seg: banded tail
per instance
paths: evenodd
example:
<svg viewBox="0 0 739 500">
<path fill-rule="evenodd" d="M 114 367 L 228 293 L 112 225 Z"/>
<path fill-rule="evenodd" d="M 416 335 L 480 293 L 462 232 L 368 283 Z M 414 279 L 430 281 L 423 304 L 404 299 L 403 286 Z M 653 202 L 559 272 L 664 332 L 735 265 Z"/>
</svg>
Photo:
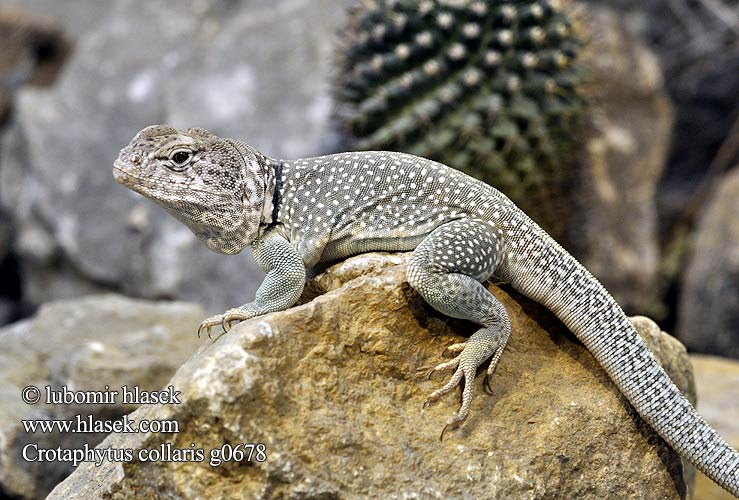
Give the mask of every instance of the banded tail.
<svg viewBox="0 0 739 500">
<path fill-rule="evenodd" d="M 672 381 L 645 344 L 620 307 L 602 285 L 575 259 L 542 231 L 547 250 L 537 260 L 532 273 L 531 262 L 513 264 L 517 269 L 506 273 L 512 284 L 523 293 L 543 304 L 558 316 L 583 343 L 594 356 L 635 409 L 668 444 L 723 488 L 739 498 L 739 452 L 733 448 L 710 427 Z"/>
</svg>

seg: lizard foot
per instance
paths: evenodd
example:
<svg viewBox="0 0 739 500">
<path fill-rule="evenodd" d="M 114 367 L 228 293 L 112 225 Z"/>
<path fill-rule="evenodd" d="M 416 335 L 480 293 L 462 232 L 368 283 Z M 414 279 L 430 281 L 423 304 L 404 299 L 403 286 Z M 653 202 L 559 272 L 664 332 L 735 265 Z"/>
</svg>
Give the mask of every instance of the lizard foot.
<svg viewBox="0 0 739 500">
<path fill-rule="evenodd" d="M 483 328 L 477 332 L 465 343 L 452 345 L 449 350 L 460 353 L 453 359 L 440 364 L 432 370 L 432 374 L 440 371 L 453 369 L 455 370 L 450 379 L 444 386 L 431 393 L 424 404 L 425 407 L 451 391 L 464 380 L 464 385 L 462 393 L 462 402 L 458 413 L 448 420 L 442 431 L 440 439 L 443 439 L 444 434 L 447 430 L 459 426 L 467 417 L 469 413 L 473 394 L 473 381 L 478 367 L 487 359 L 492 357 L 485 379 L 484 386 L 490 391 L 490 380 L 507 341 L 507 334 L 501 338 L 498 331 L 488 328 Z"/>
</svg>

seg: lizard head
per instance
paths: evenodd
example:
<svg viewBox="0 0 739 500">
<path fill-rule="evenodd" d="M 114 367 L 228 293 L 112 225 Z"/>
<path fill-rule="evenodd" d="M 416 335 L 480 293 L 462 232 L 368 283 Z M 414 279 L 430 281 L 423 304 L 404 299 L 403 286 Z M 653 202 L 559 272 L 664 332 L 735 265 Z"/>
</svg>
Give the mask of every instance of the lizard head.
<svg viewBox="0 0 739 500">
<path fill-rule="evenodd" d="M 154 125 L 141 130 L 120 153 L 114 163 L 113 174 L 116 181 L 154 201 L 187 226 L 208 248 L 219 253 L 236 254 L 257 238 L 261 224 L 271 221 L 271 191 L 274 180 L 268 159 L 242 142 L 219 137 L 203 129 L 193 128 L 180 130 L 164 125 Z"/>
</svg>

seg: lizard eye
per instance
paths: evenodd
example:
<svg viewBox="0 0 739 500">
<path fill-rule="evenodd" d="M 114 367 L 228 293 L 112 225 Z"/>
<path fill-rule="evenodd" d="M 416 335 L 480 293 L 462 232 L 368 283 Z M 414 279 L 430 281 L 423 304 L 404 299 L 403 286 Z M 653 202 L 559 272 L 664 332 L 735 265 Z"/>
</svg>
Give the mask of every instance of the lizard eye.
<svg viewBox="0 0 739 500">
<path fill-rule="evenodd" d="M 190 162 L 192 157 L 192 153 L 187 150 L 178 150 L 173 153 L 170 158 L 171 163 L 174 170 L 180 171 L 184 169 Z"/>
</svg>

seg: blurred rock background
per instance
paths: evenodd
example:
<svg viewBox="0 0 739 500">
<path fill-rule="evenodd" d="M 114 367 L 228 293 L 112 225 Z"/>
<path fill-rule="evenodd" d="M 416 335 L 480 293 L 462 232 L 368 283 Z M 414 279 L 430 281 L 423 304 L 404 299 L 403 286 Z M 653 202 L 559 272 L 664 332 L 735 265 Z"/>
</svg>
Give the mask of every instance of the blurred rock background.
<svg viewBox="0 0 739 500">
<path fill-rule="evenodd" d="M 154 123 L 203 126 L 223 135 L 240 137 L 272 155 L 287 158 L 333 152 L 344 147 L 333 112 L 334 52 L 352 0 L 278 1 L 196 0 L 174 3 L 125 0 L 104 4 L 84 1 L 0 0 L 2 139 L 0 149 L 0 322 L 7 323 L 27 315 L 45 301 L 103 291 L 118 291 L 139 297 L 191 299 L 214 312 L 245 301 L 262 279 L 247 254 L 229 258 L 210 253 L 182 226 L 147 201 L 111 182 L 110 165 L 117 152 L 140 127 Z M 639 2 L 622 1 L 584 4 L 591 51 L 584 50 L 583 59 L 589 60 L 592 108 L 579 162 L 571 177 L 575 182 L 572 217 L 562 238 L 568 248 L 589 266 L 631 313 L 649 313 L 671 332 L 677 327 L 692 349 L 717 353 L 714 341 L 700 341 L 713 332 L 692 332 L 702 314 L 724 325 L 721 336 L 738 345 L 733 294 L 716 290 L 737 290 L 736 244 L 694 245 L 696 228 L 729 167 L 738 161 L 739 33 L 736 2 L 666 0 Z M 685 273 L 695 259 L 710 263 L 717 281 L 700 289 Z M 737 218 L 730 209 L 713 227 L 724 228 Z"/>
<path fill-rule="evenodd" d="M 208 128 L 221 135 L 239 137 L 272 156 L 290 158 L 334 152 L 346 147 L 334 117 L 335 49 L 352 0 L 119 0 L 111 3 L 82 0 L 0 0 L 0 326 L 18 321 L 49 301 L 103 292 L 118 292 L 141 298 L 190 300 L 215 313 L 248 300 L 262 279 L 247 253 L 232 257 L 212 254 L 183 226 L 154 205 L 113 182 L 110 166 L 119 151 L 142 126 L 157 123 Z M 695 351 L 739 358 L 739 59 L 739 16 L 737 0 L 616 0 L 580 4 L 589 34 L 590 113 L 571 176 L 575 190 L 564 242 L 609 288 L 630 314 L 648 314 Z M 16 323 L 5 332 L 23 332 L 37 323 Z M 55 335 L 49 324 L 34 335 Z M 17 399 L 14 387 L 6 397 Z"/>
<path fill-rule="evenodd" d="M 154 206 L 110 181 L 110 165 L 117 152 L 140 127 L 155 123 L 204 126 L 226 136 L 240 137 L 272 155 L 287 158 L 333 152 L 344 146 L 333 114 L 334 52 L 352 0 L 276 1 L 197 0 L 174 3 L 127 0 L 106 4 L 82 1 L 0 0 L 2 32 L 2 141 L 0 145 L 0 323 L 27 315 L 45 301 L 103 291 L 118 291 L 139 297 L 191 299 L 214 311 L 246 301 L 262 278 L 247 255 L 224 257 L 208 252 L 186 229 Z M 736 290 L 736 245 L 719 242 L 709 251 L 693 244 L 696 226 L 730 166 L 737 162 L 739 73 L 739 37 L 736 2 L 653 0 L 646 3 L 625 1 L 583 5 L 591 50 L 583 50 L 591 78 L 589 127 L 581 149 L 580 166 L 570 174 L 576 185 L 564 243 L 606 284 L 630 313 L 649 313 L 670 330 L 703 315 L 731 315 L 731 293 L 710 294 L 712 290 Z M 722 282 L 700 291 L 685 272 L 697 258 L 710 262 Z M 727 325 L 721 335 L 737 345 L 737 319 L 715 320 Z M 694 342 L 690 348 L 717 353 L 712 341 Z M 688 331 L 681 327 L 685 339 L 713 333 Z M 737 216 L 729 209 L 727 221 L 713 223 L 720 228 Z"/>
<path fill-rule="evenodd" d="M 8 263 L 3 271 L 7 305 L 3 320 L 9 321 L 47 301 L 102 291 L 121 291 L 137 297 L 195 299 L 214 312 L 246 301 L 262 278 L 247 254 L 224 259 L 201 246 L 184 226 L 112 182 L 111 163 L 120 148 L 144 125 L 167 122 L 179 127 L 198 125 L 228 136 L 241 137 L 274 156 L 287 157 L 315 154 L 331 148 L 329 82 L 333 32 L 341 25 L 347 1 L 259 1 L 201 0 L 178 2 L 124 0 L 115 2 L 1 1 L 0 6 L 36 23 L 51 23 L 75 44 L 52 86 L 13 85 L 4 92 L 12 94 L 10 116 L 4 123 L 0 162 L 0 199 L 4 212 L 2 251 Z"/>
</svg>

